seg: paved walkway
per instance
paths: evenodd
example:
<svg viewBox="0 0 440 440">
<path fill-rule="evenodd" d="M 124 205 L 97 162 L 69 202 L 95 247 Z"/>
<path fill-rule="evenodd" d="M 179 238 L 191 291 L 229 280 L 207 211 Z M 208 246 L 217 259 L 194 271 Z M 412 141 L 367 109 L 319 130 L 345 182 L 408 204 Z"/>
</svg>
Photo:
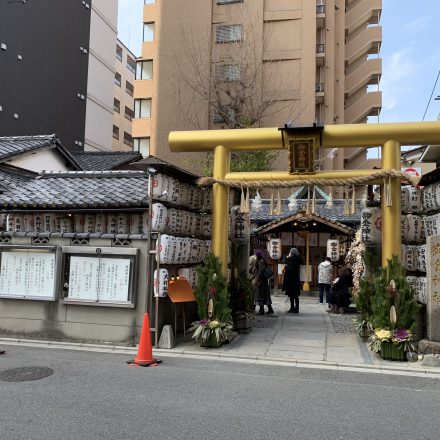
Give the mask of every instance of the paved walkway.
<svg viewBox="0 0 440 440">
<path fill-rule="evenodd" d="M 365 343 L 363 343 L 357 334 L 336 333 L 329 315 L 326 311 L 327 306 L 319 304 L 317 298 L 300 296 L 300 314 L 292 314 L 286 313 L 290 305 L 287 296 L 272 296 L 275 316 L 267 315 L 261 317 L 257 315 L 254 328 L 247 334 L 238 334 L 231 342 L 215 350 L 217 352 L 233 356 L 237 355 L 261 358 L 267 358 L 285 360 L 341 362 L 372 365 L 373 361 Z M 187 336 L 185 342 L 179 340 L 177 346 L 172 351 L 184 353 L 206 353 L 214 350 L 200 347 Z"/>
</svg>

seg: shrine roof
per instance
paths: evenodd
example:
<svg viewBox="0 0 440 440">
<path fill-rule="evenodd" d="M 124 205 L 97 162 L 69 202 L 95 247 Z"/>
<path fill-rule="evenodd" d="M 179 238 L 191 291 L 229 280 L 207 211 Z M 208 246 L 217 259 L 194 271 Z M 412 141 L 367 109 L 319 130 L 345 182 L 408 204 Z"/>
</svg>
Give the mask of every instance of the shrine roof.
<svg viewBox="0 0 440 440">
<path fill-rule="evenodd" d="M 359 202 L 357 203 L 356 212 L 355 214 L 344 214 L 344 200 L 340 199 L 333 200 L 333 206 L 327 208 L 325 199 L 316 199 L 316 214 L 328 221 L 333 222 L 337 222 L 353 226 L 360 222 L 360 217 L 361 207 Z M 261 226 L 266 223 L 280 220 L 298 213 L 306 209 L 307 201 L 306 199 L 297 199 L 297 206 L 291 211 L 288 206 L 289 200 L 282 200 L 282 210 L 281 215 L 270 215 L 270 200 L 263 200 L 261 211 L 256 212 L 252 210 L 250 214 L 251 220 Z"/>
<path fill-rule="evenodd" d="M 144 207 L 148 205 L 147 193 L 148 179 L 146 174 L 140 171 L 125 171 L 74 171 L 53 173 L 49 172 L 43 172 L 34 179 L 23 182 L 20 186 L 12 187 L 0 195 L 0 206 L 4 209 L 64 209 L 123 208 Z"/>
</svg>

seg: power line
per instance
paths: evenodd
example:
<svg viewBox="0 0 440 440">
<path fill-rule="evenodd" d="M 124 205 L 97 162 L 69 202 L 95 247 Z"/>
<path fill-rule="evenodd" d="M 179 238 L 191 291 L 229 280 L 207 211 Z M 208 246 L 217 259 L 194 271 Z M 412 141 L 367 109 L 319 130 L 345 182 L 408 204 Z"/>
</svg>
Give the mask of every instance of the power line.
<svg viewBox="0 0 440 440">
<path fill-rule="evenodd" d="M 426 107 L 422 120 L 422 122 L 424 121 L 425 117 L 431 102 L 438 80 L 440 76 L 440 69 L 438 73 L 433 88 L 431 94 Z"/>
</svg>

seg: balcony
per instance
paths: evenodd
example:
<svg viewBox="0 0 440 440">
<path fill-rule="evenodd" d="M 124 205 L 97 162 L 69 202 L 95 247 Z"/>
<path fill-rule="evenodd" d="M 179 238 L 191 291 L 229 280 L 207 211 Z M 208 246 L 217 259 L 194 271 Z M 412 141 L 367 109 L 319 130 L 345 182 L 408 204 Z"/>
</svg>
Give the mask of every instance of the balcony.
<svg viewBox="0 0 440 440">
<path fill-rule="evenodd" d="M 324 27 L 325 23 L 325 5 L 320 4 L 322 5 L 316 5 L 316 25 L 317 29 L 322 28 Z"/>
<path fill-rule="evenodd" d="M 379 115 L 382 105 L 382 92 L 378 91 L 374 92 L 369 92 L 363 95 L 358 99 L 350 106 L 345 110 L 345 122 L 349 124 L 363 122 L 369 116 L 375 116 Z"/>
<path fill-rule="evenodd" d="M 315 101 L 317 104 L 321 104 L 324 103 L 324 83 L 316 83 L 315 88 Z"/>
<path fill-rule="evenodd" d="M 345 24 L 348 34 L 350 34 L 360 27 L 364 25 L 379 24 L 381 14 L 382 10 L 382 0 L 362 0 L 357 3 L 351 8 L 347 11 L 345 19 Z"/>
<path fill-rule="evenodd" d="M 382 72 L 382 59 L 378 58 L 374 59 L 368 59 L 361 65 L 356 69 L 347 75 L 345 81 L 345 93 L 350 96 L 363 87 L 370 85 L 379 84 L 380 79 Z"/>
<path fill-rule="evenodd" d="M 323 43 L 320 43 L 316 44 L 316 66 L 321 66 L 324 64 L 325 54 L 325 46 Z"/>
<path fill-rule="evenodd" d="M 367 28 L 354 38 L 346 43 L 345 50 L 345 57 L 348 64 L 351 64 L 357 59 L 368 54 L 377 54 L 379 53 L 382 40 L 382 26 L 376 26 Z"/>
</svg>

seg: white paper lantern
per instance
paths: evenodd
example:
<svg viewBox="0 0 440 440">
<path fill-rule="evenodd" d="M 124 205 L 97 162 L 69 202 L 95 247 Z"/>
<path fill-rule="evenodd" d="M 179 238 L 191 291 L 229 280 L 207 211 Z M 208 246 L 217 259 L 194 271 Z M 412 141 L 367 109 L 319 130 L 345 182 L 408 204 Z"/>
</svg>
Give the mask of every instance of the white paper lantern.
<svg viewBox="0 0 440 440">
<path fill-rule="evenodd" d="M 381 212 L 380 208 L 376 207 L 371 207 L 369 208 L 364 208 L 361 213 L 361 241 L 367 245 L 370 244 L 377 244 L 381 243 L 382 235 L 381 233 L 382 229 L 382 223 Z"/>
<path fill-rule="evenodd" d="M 164 191 L 163 184 L 163 175 L 159 173 L 151 177 L 151 188 L 153 197 L 156 198 L 162 195 L 163 189 Z"/>
<path fill-rule="evenodd" d="M 203 205 L 206 210 L 211 210 L 212 208 L 212 189 L 210 188 L 206 188 L 203 192 Z"/>
<path fill-rule="evenodd" d="M 401 218 L 401 238 L 402 242 L 406 243 L 407 242 L 408 226 L 408 220 L 406 215 L 402 215 Z"/>
<path fill-rule="evenodd" d="M 181 234 L 186 235 L 190 235 L 189 224 L 190 226 L 190 219 L 191 213 L 187 211 L 181 210 L 181 229 L 180 227 Z"/>
<path fill-rule="evenodd" d="M 334 239 L 331 239 L 327 241 L 327 257 L 329 257 L 333 263 L 339 261 L 340 255 L 339 241 Z"/>
<path fill-rule="evenodd" d="M 401 261 L 402 265 L 405 269 L 409 269 L 407 267 L 407 248 L 405 244 L 402 244 L 401 247 Z"/>
<path fill-rule="evenodd" d="M 72 229 L 74 233 L 84 233 L 85 214 L 81 213 L 76 213 L 76 212 L 72 214 Z"/>
<path fill-rule="evenodd" d="M 269 254 L 272 259 L 280 259 L 282 256 L 282 246 L 281 239 L 277 238 L 273 238 L 269 240 L 268 244 L 268 248 Z"/>
<path fill-rule="evenodd" d="M 170 264 L 171 260 L 171 241 L 173 237 L 170 236 L 166 234 L 162 234 L 160 237 L 160 242 L 158 243 L 159 247 L 159 255 L 160 263 L 163 264 Z M 156 256 L 157 258 L 157 253 Z"/>
<path fill-rule="evenodd" d="M 167 230 L 168 214 L 168 209 L 163 205 L 159 203 L 153 203 L 151 211 L 151 225 L 152 231 L 157 232 L 164 232 Z"/>
<path fill-rule="evenodd" d="M 86 214 L 85 214 L 83 231 L 86 233 L 95 233 L 96 217 L 94 213 L 88 213 Z M 115 227 L 115 231 L 110 233 L 117 233 L 117 229 Z"/>
<path fill-rule="evenodd" d="M 197 214 L 189 211 L 188 235 L 196 235 L 197 231 Z"/>
<path fill-rule="evenodd" d="M 206 214 L 201 216 L 201 234 L 206 237 L 210 236 L 211 234 L 212 223 L 212 219 L 210 215 Z"/>
<path fill-rule="evenodd" d="M 423 200 L 423 207 L 425 211 L 431 211 L 436 208 L 435 207 L 436 201 L 434 197 L 434 191 L 432 185 L 423 188 L 422 192 Z"/>
<path fill-rule="evenodd" d="M 417 269 L 417 246 L 413 245 L 407 245 L 406 248 L 406 267 L 408 271 L 416 271 Z"/>
<path fill-rule="evenodd" d="M 422 207 L 422 192 L 421 188 L 415 187 L 409 186 L 411 187 L 407 187 L 408 195 L 408 212 L 415 213 L 417 213 L 421 211 Z"/>
<path fill-rule="evenodd" d="M 180 231 L 180 221 L 181 219 L 179 211 L 175 208 L 169 208 L 167 211 L 167 221 L 166 219 L 167 231 L 171 234 L 178 234 Z"/>
<path fill-rule="evenodd" d="M 406 276 L 406 280 L 414 295 L 417 299 L 417 277 L 415 276 Z"/>
<path fill-rule="evenodd" d="M 176 251 L 174 255 L 173 256 L 173 264 L 182 264 L 186 263 L 185 258 L 185 247 L 186 243 L 185 242 L 185 238 L 181 237 L 176 237 Z"/>
<path fill-rule="evenodd" d="M 419 245 L 421 246 L 417 246 L 417 270 L 421 271 L 422 272 L 426 272 L 426 256 L 427 246 L 425 245 Z"/>
<path fill-rule="evenodd" d="M 417 298 L 418 302 L 419 302 L 426 305 L 427 303 L 427 278 L 425 277 L 417 277 L 416 287 L 417 293 Z"/>
<path fill-rule="evenodd" d="M 406 243 L 420 243 L 422 239 L 423 225 L 422 219 L 420 216 L 413 214 L 407 214 L 407 226 Z"/>
<path fill-rule="evenodd" d="M 186 183 L 181 183 L 181 191 L 180 198 L 182 207 L 183 206 L 188 206 L 188 196 L 190 185 Z"/>
<path fill-rule="evenodd" d="M 168 294 L 168 285 L 169 275 L 168 270 L 164 268 L 159 268 L 159 274 L 157 270 L 154 271 L 154 296 L 157 297 L 166 297 Z"/>
<path fill-rule="evenodd" d="M 407 213 L 409 204 L 408 205 L 409 200 L 409 196 L 408 187 L 406 186 L 402 186 L 401 189 L 401 210 L 402 212 Z"/>
</svg>

